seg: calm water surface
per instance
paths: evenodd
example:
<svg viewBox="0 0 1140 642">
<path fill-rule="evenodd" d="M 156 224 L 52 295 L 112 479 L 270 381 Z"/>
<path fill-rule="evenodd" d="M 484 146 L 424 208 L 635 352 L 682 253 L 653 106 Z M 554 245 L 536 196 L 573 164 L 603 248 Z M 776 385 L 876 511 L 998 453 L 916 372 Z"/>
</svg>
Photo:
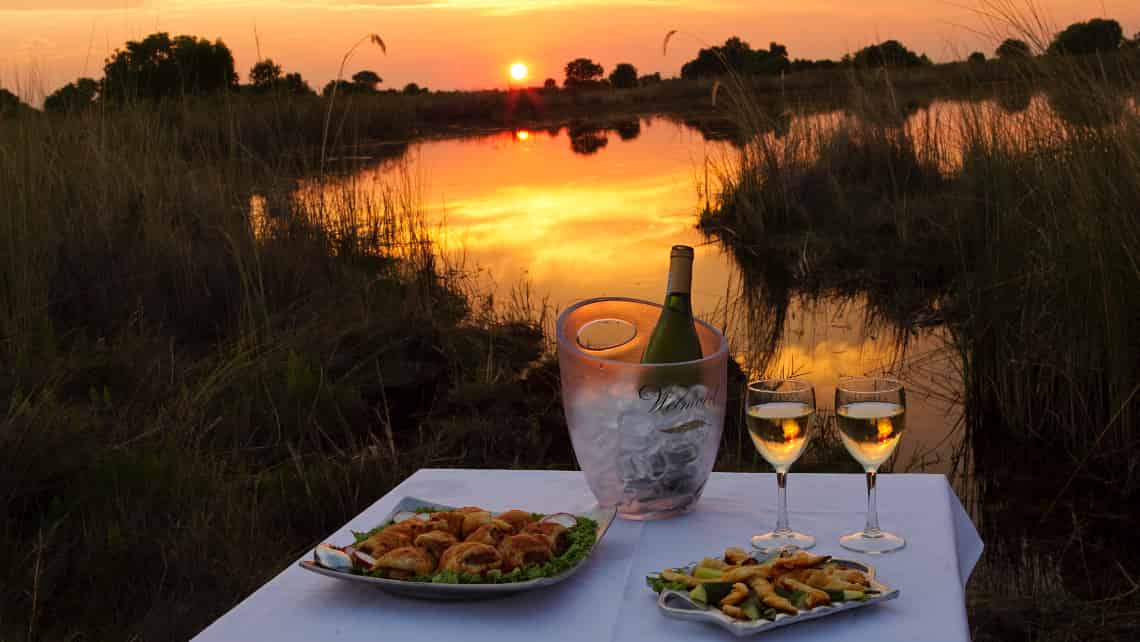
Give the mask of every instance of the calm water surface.
<svg viewBox="0 0 1140 642">
<path fill-rule="evenodd" d="M 902 442 L 896 468 L 949 472 L 960 413 L 958 371 L 942 329 L 900 329 L 869 321 L 863 300 L 791 298 L 776 346 L 750 346 L 740 274 L 734 260 L 694 227 L 703 199 L 700 187 L 706 174 L 730 162 L 735 153 L 727 142 L 706 140 L 699 131 L 665 118 L 645 118 L 636 124 L 600 131 L 570 130 L 506 131 L 468 138 L 424 141 L 411 146 L 405 163 L 388 163 L 357 176 L 366 184 L 406 179 L 409 167 L 425 201 L 444 251 L 479 269 L 486 288 L 503 300 L 521 283 L 528 283 L 532 295 L 558 310 L 579 299 L 600 296 L 628 296 L 656 301 L 663 298 L 670 245 L 681 243 L 696 246 L 693 291 L 695 313 L 726 331 L 738 359 L 746 369 L 767 366 L 768 373 L 795 373 L 816 383 L 819 407 L 832 408 L 835 384 L 840 376 L 892 371 L 910 383 L 908 434 Z"/>
</svg>

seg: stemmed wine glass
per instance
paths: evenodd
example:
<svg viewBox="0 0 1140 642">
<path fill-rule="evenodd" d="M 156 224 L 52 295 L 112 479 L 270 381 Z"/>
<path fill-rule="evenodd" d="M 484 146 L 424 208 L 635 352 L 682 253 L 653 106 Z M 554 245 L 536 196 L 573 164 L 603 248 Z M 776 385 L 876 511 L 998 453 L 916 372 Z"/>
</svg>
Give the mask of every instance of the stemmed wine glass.
<svg viewBox="0 0 1140 642">
<path fill-rule="evenodd" d="M 896 379 L 877 377 L 855 377 L 840 380 L 835 393 L 836 416 L 842 440 L 847 450 L 865 468 L 867 479 L 868 506 L 865 530 L 841 536 L 840 543 L 844 548 L 863 553 L 885 553 L 905 547 L 905 540 L 897 535 L 880 529 L 876 505 L 876 477 L 878 468 L 893 454 L 905 429 L 905 393 L 903 384 Z"/>
<path fill-rule="evenodd" d="M 813 536 L 791 530 L 789 526 L 786 493 L 786 479 L 789 468 L 801 456 L 809 440 L 816 406 L 814 388 L 809 382 L 797 379 L 767 379 L 750 382 L 747 388 L 747 423 L 752 440 L 757 450 L 775 469 L 778 487 L 778 513 L 776 526 L 773 531 L 751 537 L 752 546 L 766 553 L 795 549 L 809 549 L 816 543 Z"/>
</svg>

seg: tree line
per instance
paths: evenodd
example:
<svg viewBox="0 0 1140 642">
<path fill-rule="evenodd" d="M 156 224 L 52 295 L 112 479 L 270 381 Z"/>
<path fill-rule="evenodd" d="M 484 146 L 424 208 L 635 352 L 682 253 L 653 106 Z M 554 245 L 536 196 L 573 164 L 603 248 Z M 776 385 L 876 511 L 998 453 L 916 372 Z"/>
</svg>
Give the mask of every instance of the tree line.
<svg viewBox="0 0 1140 642">
<path fill-rule="evenodd" d="M 236 91 L 258 94 L 317 95 L 299 73 L 287 73 L 269 57 L 255 63 L 248 73 L 248 84 L 240 84 L 231 50 L 222 41 L 158 32 L 137 41 L 129 41 L 105 60 L 102 79 L 80 78 L 64 86 L 45 98 L 45 111 L 77 111 L 101 101 L 114 104 L 136 100 L 211 94 L 223 91 Z M 772 41 L 767 48 L 755 48 L 735 35 L 720 45 L 700 49 L 695 58 L 682 65 L 681 78 L 692 79 L 719 76 L 728 70 L 747 75 L 776 75 L 808 70 L 842 68 L 916 67 L 933 65 L 929 58 L 892 39 L 866 46 L 837 60 L 792 59 L 786 46 Z M 1026 40 L 1006 39 L 993 52 L 996 58 L 1006 60 L 1044 56 L 1086 55 L 1140 48 L 1140 32 L 1128 39 L 1117 20 L 1096 18 L 1068 25 L 1037 53 Z M 618 63 L 607 76 L 602 65 L 583 56 L 565 64 L 563 87 L 570 90 L 611 88 L 626 89 L 661 82 L 661 73 L 641 75 L 632 63 Z M 360 70 L 348 80 L 339 79 L 326 83 L 320 94 L 377 93 L 383 79 L 373 70 Z M 0 89 L 0 117 L 30 110 L 11 92 Z M 429 92 L 415 83 L 408 83 L 402 90 L 388 89 L 384 92 L 414 95 Z M 986 55 L 976 50 L 967 57 L 967 62 L 975 64 L 986 62 Z M 554 78 L 547 78 L 542 89 L 552 91 L 559 87 Z"/>
<path fill-rule="evenodd" d="M 924 53 L 917 53 L 897 40 L 891 39 L 864 47 L 837 60 L 792 59 L 786 46 L 774 41 L 766 48 L 755 48 L 735 35 L 727 39 L 724 44 L 700 49 L 696 57 L 682 65 L 681 78 L 694 79 L 720 76 L 730 71 L 745 75 L 777 75 L 807 70 L 845 68 L 914 67 L 931 66 L 935 63 Z M 1088 21 L 1074 23 L 1055 35 L 1052 41 L 1040 53 L 1044 55 L 1085 55 L 1140 48 L 1140 31 L 1131 38 L 1125 38 L 1121 25 L 1116 20 L 1095 18 Z M 601 65 L 588 58 L 579 58 L 566 64 L 564 86 L 568 88 L 584 88 L 599 87 L 628 88 L 661 80 L 660 75 L 638 77 L 636 68 L 630 63 L 619 63 L 607 79 Z M 1000 43 L 993 53 L 996 58 L 1006 60 L 1032 57 L 1034 53 L 1031 45 L 1023 40 L 1010 38 Z M 970 53 L 966 61 L 975 64 L 988 60 L 982 51 Z M 550 89 L 557 87 L 553 78 L 546 80 L 545 88 Z"/>
<path fill-rule="evenodd" d="M 45 98 L 44 111 L 61 112 L 83 110 L 99 101 L 116 104 L 138 100 L 153 100 L 190 95 L 208 95 L 226 90 L 254 94 L 317 95 L 300 73 L 287 73 L 269 57 L 258 61 L 250 68 L 247 84 L 240 84 L 231 50 L 220 39 L 214 41 L 187 35 L 172 36 L 160 31 L 137 41 L 128 41 L 122 49 L 118 49 L 105 61 L 102 79 L 81 78 L 65 85 Z M 327 97 L 335 86 L 338 93 L 378 93 L 382 78 L 373 70 L 360 70 L 350 80 L 332 80 L 324 86 L 321 93 Z M 429 90 L 409 82 L 402 90 L 388 89 L 388 93 L 419 94 Z M 4 110 L 4 97 L 0 96 L 0 110 Z"/>
<path fill-rule="evenodd" d="M 591 59 L 582 57 L 572 60 L 565 65 L 563 87 L 570 90 L 607 88 L 626 89 L 661 81 L 660 73 L 639 76 L 638 69 L 631 63 L 623 62 L 616 65 L 609 75 L 605 75 L 604 67 Z M 558 89 L 557 81 L 553 78 L 548 78 L 544 81 L 543 89 L 549 91 Z"/>
<path fill-rule="evenodd" d="M 906 67 L 932 66 L 933 62 L 924 54 L 916 53 L 897 40 L 893 39 L 870 45 L 844 56 L 838 61 L 827 59 L 820 60 L 790 59 L 786 46 L 773 41 L 767 49 L 755 49 L 736 36 L 725 41 L 724 45 L 701 49 L 696 58 L 682 65 L 682 78 L 697 78 L 722 75 L 728 70 L 748 75 L 779 74 L 814 69 L 851 68 Z M 1088 21 L 1074 23 L 1057 33 L 1040 54 L 1055 56 L 1107 53 L 1130 49 L 1140 49 L 1140 31 L 1131 38 L 1125 38 L 1121 25 L 1116 20 L 1095 18 Z M 1033 47 L 1024 40 L 1009 38 L 1000 43 L 993 53 L 996 58 L 1006 60 L 1033 57 Z M 974 51 L 965 60 L 971 63 L 983 63 L 987 58 L 983 52 Z"/>
</svg>

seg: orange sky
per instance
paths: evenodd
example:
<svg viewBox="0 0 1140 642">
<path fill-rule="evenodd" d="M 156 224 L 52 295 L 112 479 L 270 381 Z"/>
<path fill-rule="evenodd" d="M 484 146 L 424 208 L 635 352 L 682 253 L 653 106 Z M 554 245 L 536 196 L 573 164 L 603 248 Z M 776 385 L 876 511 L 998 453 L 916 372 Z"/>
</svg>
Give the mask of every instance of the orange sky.
<svg viewBox="0 0 1140 642">
<path fill-rule="evenodd" d="M 36 92 L 52 89 L 82 74 L 98 76 L 105 56 L 124 41 L 158 30 L 223 39 L 233 50 L 242 80 L 257 57 L 257 38 L 262 55 L 271 57 L 289 71 L 299 71 L 316 88 L 334 76 L 344 51 L 367 32 L 379 33 L 389 46 L 387 57 L 375 48 L 364 50 L 349 64 L 349 72 L 364 68 L 375 69 L 390 87 L 413 81 L 437 89 L 503 87 L 511 61 L 527 62 L 537 83 L 549 75 L 561 80 L 561 66 L 572 57 L 588 56 L 602 63 L 608 71 L 617 62 L 632 62 L 644 73 L 674 75 L 704 41 L 716 44 L 735 34 L 760 47 L 774 39 L 788 46 L 792 57 L 835 57 L 873 41 L 894 37 L 938 60 L 960 57 L 974 49 L 993 50 L 993 43 L 969 30 L 985 27 L 966 7 L 972 0 L 800 0 L 792 3 L 757 0 L 203 0 L 0 0 L 0 84 L 33 99 Z M 1132 1 L 1042 0 L 1038 3 L 1057 25 L 1100 15 L 1119 19 L 1128 35 L 1140 29 L 1140 3 Z M 662 35 L 675 28 L 692 35 L 675 39 L 667 56 L 661 54 Z"/>
</svg>

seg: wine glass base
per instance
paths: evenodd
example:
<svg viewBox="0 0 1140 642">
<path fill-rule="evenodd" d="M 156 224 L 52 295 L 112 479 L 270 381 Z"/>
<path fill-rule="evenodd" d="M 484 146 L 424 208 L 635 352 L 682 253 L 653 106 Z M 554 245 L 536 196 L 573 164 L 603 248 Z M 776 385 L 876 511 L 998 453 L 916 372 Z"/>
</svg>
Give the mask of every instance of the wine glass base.
<svg viewBox="0 0 1140 642">
<path fill-rule="evenodd" d="M 814 536 L 793 531 L 787 531 L 781 532 L 773 531 L 764 534 L 752 536 L 751 543 L 754 548 L 766 554 L 788 551 L 811 549 L 815 544 Z"/>
<path fill-rule="evenodd" d="M 879 554 L 886 553 L 901 549 L 905 546 L 905 539 L 890 532 L 880 531 L 876 536 L 868 537 L 862 530 L 842 536 L 839 541 L 841 546 L 846 549 L 867 554 Z"/>
</svg>

